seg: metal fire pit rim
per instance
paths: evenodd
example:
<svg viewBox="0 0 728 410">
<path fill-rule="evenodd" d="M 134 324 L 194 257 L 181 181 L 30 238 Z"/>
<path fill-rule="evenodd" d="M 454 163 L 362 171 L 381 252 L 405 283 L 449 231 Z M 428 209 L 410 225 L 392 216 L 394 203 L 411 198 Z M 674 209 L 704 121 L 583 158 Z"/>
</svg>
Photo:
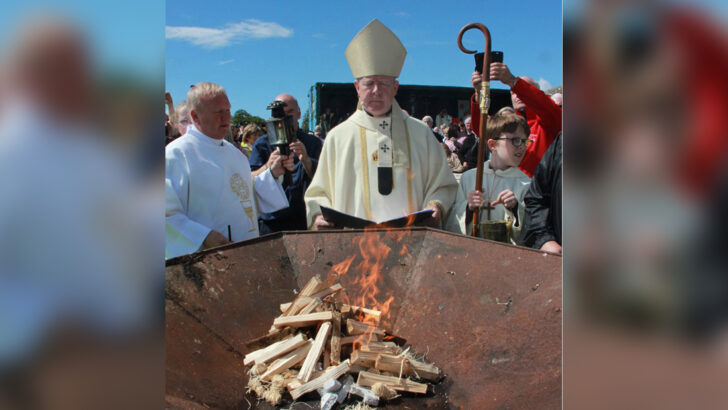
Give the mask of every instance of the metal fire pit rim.
<svg viewBox="0 0 728 410">
<path fill-rule="evenodd" d="M 165 261 L 165 267 L 177 264 L 181 262 L 193 263 L 199 260 L 205 256 L 216 252 L 253 244 L 260 242 L 281 238 L 287 235 L 306 235 L 339 234 L 343 233 L 352 234 L 370 232 L 406 231 L 415 232 L 423 231 L 428 232 L 435 232 L 461 238 L 465 237 L 471 239 L 485 242 L 501 246 L 514 247 L 533 252 L 544 253 L 554 256 L 562 257 L 562 255 L 550 252 L 517 245 L 508 244 L 496 241 L 454 233 L 449 231 L 428 227 L 407 227 L 403 228 L 387 228 L 365 229 L 327 230 L 314 231 L 314 230 L 297 231 L 293 230 L 289 231 L 281 231 L 267 234 L 251 239 L 237 242 L 203 250 L 192 253 L 171 258 Z"/>
<path fill-rule="evenodd" d="M 378 239 L 393 247 L 400 243 L 406 244 L 411 254 L 403 256 L 395 251 L 388 260 L 389 289 L 400 301 L 390 330 L 418 343 L 415 349 L 437 363 L 443 363 L 446 380 L 458 380 L 455 384 L 441 385 L 446 404 L 452 402 L 452 408 L 483 408 L 479 405 L 494 400 L 493 406 L 509 407 L 509 403 L 533 406 L 537 399 L 544 398 L 555 404 L 558 388 L 555 339 L 562 321 L 561 306 L 542 304 L 561 301 L 561 286 L 532 286 L 545 283 L 543 279 L 563 281 L 561 262 L 541 254 L 518 254 L 519 247 L 503 248 L 471 241 L 461 235 L 424 227 L 386 229 L 393 234 L 375 232 L 367 238 L 366 230 L 324 231 L 325 236 L 319 236 L 317 231 L 290 231 L 273 233 L 251 240 L 183 256 L 167 268 L 168 295 L 176 297 L 175 289 L 186 298 L 184 305 L 165 294 L 165 305 L 174 316 L 166 316 L 170 334 L 191 335 L 174 342 L 168 369 L 173 370 L 169 392 L 177 392 L 186 397 L 193 393 L 207 403 L 225 402 L 227 407 L 238 407 L 237 389 L 212 374 L 217 371 L 206 364 L 217 362 L 196 355 L 201 351 L 193 335 L 216 336 L 204 353 L 227 363 L 231 342 L 249 340 L 265 332 L 269 324 L 261 325 L 261 332 L 248 330 L 261 324 L 235 319 L 251 317 L 246 312 L 263 311 L 272 318 L 279 314 L 279 303 L 290 299 L 271 300 L 277 290 L 294 291 L 309 277 L 329 269 L 330 261 L 359 250 L 359 240 Z M 501 257 L 508 258 L 516 264 L 523 263 L 524 275 L 499 274 L 501 269 L 492 264 L 485 265 L 484 274 L 456 274 L 448 270 L 453 263 L 477 264 Z M 252 273 L 229 268 L 234 265 L 243 266 L 252 259 L 259 262 L 264 255 L 274 256 L 273 262 Z M 455 364 L 445 366 L 448 360 L 436 355 L 437 350 L 456 353 Z M 539 351 L 538 373 L 530 362 L 532 348 Z M 204 273 L 202 288 L 190 281 L 201 269 Z M 309 260 L 301 254 L 309 255 L 312 244 L 316 256 L 323 248 L 325 256 Z M 229 374 L 244 379 L 236 366 L 222 367 Z M 431 408 L 448 408 L 435 395 Z M 420 305 L 411 303 L 418 295 L 426 298 Z M 491 383 L 495 376 L 515 381 Z M 472 337 L 476 343 L 462 345 L 461 341 Z M 522 393 L 513 386 L 524 386 L 528 394 Z M 547 264 L 542 273 L 532 267 Z M 237 306 L 234 315 L 224 306 Z M 488 394 L 476 393 L 475 388 L 485 391 L 486 383 Z M 220 380 L 219 385 L 208 384 L 209 380 Z M 458 379 L 467 374 L 473 381 Z M 198 321 L 189 321 L 185 313 Z M 431 329 L 447 330 L 444 334 Z M 343 278 L 353 282 L 350 275 Z M 441 236 L 437 232 L 455 236 Z M 533 309 L 537 314 L 526 314 Z"/>
</svg>

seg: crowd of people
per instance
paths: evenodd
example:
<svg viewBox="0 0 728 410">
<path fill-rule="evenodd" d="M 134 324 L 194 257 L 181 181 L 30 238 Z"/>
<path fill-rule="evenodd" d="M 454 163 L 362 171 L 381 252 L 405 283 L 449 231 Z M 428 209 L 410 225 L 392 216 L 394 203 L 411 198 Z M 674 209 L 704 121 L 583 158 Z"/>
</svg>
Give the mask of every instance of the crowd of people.
<svg viewBox="0 0 728 410">
<path fill-rule="evenodd" d="M 441 145 L 445 152 L 449 167 L 455 175 L 456 179 L 459 180 L 462 173 L 475 167 L 477 162 L 477 145 L 476 147 L 477 136 L 471 127 L 471 119 L 468 115 L 462 122 L 449 116 L 444 118 L 448 123 L 442 122 L 439 127 L 434 125 L 434 121 L 431 116 L 427 115 L 421 119 L 431 130 L 436 139 Z"/>
<path fill-rule="evenodd" d="M 356 112 L 334 126 L 330 109 L 312 134 L 298 128 L 301 112 L 296 98 L 284 93 L 276 97 L 295 124 L 295 137 L 286 151 L 271 145 L 262 128 L 254 123 L 239 129 L 231 126 L 230 104 L 223 86 L 202 82 L 190 88 L 185 101 L 174 107 L 170 97 L 166 98 L 170 113 L 166 154 L 167 240 L 166 254 L 168 258 L 276 231 L 341 228 L 323 216 L 322 206 L 380 223 L 426 209 L 431 216 L 422 224 L 464 234 L 473 231 L 473 214 L 480 214 L 477 229 L 481 236 L 561 254 L 561 97 L 551 99 L 528 77 L 515 77 L 505 63 L 491 63 L 489 80 L 497 80 L 510 87 L 513 107 L 506 107 L 486 119 L 485 136 L 477 135 L 481 120 L 481 74 L 475 71 L 470 79 L 475 91 L 471 99 L 471 116 L 457 122 L 443 110 L 434 119 L 427 115 L 420 121 L 401 109 L 395 98 L 406 50 L 395 34 L 378 20 L 373 20 L 354 37 L 345 51 L 359 101 Z M 495 226 L 506 230 L 505 239 L 488 237 L 487 231 Z M 482 167 L 478 167 L 479 151 L 482 151 Z M 482 186 L 475 187 L 481 171 Z"/>
</svg>

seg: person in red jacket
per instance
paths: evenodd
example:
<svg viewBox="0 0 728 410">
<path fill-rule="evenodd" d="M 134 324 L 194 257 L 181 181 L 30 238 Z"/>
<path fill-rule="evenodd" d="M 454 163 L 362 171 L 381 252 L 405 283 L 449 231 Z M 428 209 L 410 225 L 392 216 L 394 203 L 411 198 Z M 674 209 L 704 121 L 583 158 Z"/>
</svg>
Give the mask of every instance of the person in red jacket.
<svg viewBox="0 0 728 410">
<path fill-rule="evenodd" d="M 511 73 L 506 64 L 495 62 L 490 64 L 490 79 L 500 81 L 510 87 L 513 107 L 518 114 L 526 118 L 530 129 L 529 141 L 531 141 L 518 168 L 531 177 L 532 177 L 541 158 L 562 129 L 562 108 L 555 103 L 552 99 L 539 89 L 536 82 L 528 77 L 516 77 Z M 476 91 L 471 99 L 472 129 L 478 133 L 480 120 L 479 97 L 478 92 L 481 86 L 481 76 L 477 71 L 473 73 L 471 81 Z"/>
</svg>

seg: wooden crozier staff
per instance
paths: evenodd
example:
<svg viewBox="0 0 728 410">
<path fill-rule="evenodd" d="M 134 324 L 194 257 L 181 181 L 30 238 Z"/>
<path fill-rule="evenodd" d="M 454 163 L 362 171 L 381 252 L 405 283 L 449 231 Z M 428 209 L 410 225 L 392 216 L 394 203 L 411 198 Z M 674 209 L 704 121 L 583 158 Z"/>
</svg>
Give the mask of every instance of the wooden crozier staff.
<svg viewBox="0 0 728 410">
<path fill-rule="evenodd" d="M 481 76 L 482 83 L 480 93 L 480 120 L 478 136 L 478 152 L 476 174 L 476 184 L 475 188 L 478 192 L 482 191 L 483 170 L 486 141 L 485 140 L 485 133 L 487 122 L 487 115 L 490 104 L 490 92 L 489 80 L 491 45 L 491 39 L 489 31 L 483 24 L 477 23 L 470 23 L 463 27 L 458 34 L 457 42 L 461 51 L 468 54 L 474 54 L 478 51 L 466 49 L 463 45 L 462 40 L 463 34 L 467 31 L 474 28 L 479 30 L 484 34 L 485 40 L 484 58 Z M 478 236 L 480 213 L 480 209 L 476 209 L 473 213 L 472 236 Z M 486 206 L 491 207 L 490 202 Z M 487 212 L 490 213 L 490 207 Z"/>
</svg>

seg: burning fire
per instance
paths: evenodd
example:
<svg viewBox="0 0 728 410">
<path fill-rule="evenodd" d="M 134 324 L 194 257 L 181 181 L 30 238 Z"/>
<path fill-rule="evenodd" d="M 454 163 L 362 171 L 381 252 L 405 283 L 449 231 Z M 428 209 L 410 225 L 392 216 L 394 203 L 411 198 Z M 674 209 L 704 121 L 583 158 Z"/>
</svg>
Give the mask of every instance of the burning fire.
<svg viewBox="0 0 728 410">
<path fill-rule="evenodd" d="M 370 330 L 361 336 L 362 343 L 370 342 L 377 337 L 372 333 L 382 319 L 388 317 L 391 305 L 394 301 L 394 296 L 385 297 L 386 292 L 382 292 L 383 282 L 383 272 L 386 267 L 387 258 L 395 255 L 402 259 L 411 259 L 412 255 L 405 243 L 407 238 L 412 233 L 408 230 L 381 230 L 379 226 L 369 229 L 365 229 L 365 234 L 359 238 L 359 254 L 351 255 L 331 268 L 331 273 L 339 277 L 346 275 L 354 275 L 353 286 L 348 290 L 358 289 L 358 293 L 354 295 L 347 293 L 341 295 L 343 302 L 354 308 L 356 320 L 372 325 Z M 414 224 L 416 215 L 409 215 L 407 224 L 408 228 Z M 393 249 L 387 244 L 392 242 L 397 244 L 398 249 Z M 391 336 L 385 336 L 384 340 L 391 339 Z M 392 241 L 383 241 L 384 237 Z M 355 269 L 349 272 L 353 265 Z"/>
<path fill-rule="evenodd" d="M 379 239 L 379 233 L 375 232 L 367 232 L 361 239 L 359 244 L 362 260 L 358 267 L 360 274 L 353 282 L 361 288 L 361 294 L 358 299 L 359 306 L 365 307 L 372 306 L 377 310 L 381 311 L 383 316 L 387 315 L 394 297 L 390 296 L 386 301 L 380 303 L 377 299 L 377 295 L 381 292 L 376 282 L 380 282 L 382 278 L 382 271 L 385 261 L 391 250 L 386 244 Z M 360 321 L 376 324 L 375 318 L 370 315 L 365 313 Z"/>
<path fill-rule="evenodd" d="M 404 243 L 405 236 L 409 235 L 409 231 L 388 231 L 373 230 L 365 232 L 359 243 L 359 254 L 350 256 L 336 265 L 332 267 L 332 272 L 339 276 L 354 274 L 354 288 L 361 289 L 357 295 L 342 295 L 345 303 L 362 308 L 357 310 L 357 321 L 373 324 L 372 331 L 379 323 L 382 317 L 388 317 L 390 307 L 394 300 L 394 296 L 382 298 L 383 274 L 389 254 L 397 255 L 401 257 L 410 257 L 409 249 Z M 382 239 L 384 235 L 390 235 L 401 248 L 394 251 Z M 363 342 L 374 337 L 370 331 L 361 337 Z M 355 266 L 351 273 L 349 272 L 352 266 Z M 353 263 L 357 260 L 357 264 Z"/>
<path fill-rule="evenodd" d="M 350 255 L 352 256 L 348 257 L 343 261 L 332 267 L 332 270 L 339 276 L 346 274 L 349 268 L 355 257 L 355 255 Z"/>
</svg>

